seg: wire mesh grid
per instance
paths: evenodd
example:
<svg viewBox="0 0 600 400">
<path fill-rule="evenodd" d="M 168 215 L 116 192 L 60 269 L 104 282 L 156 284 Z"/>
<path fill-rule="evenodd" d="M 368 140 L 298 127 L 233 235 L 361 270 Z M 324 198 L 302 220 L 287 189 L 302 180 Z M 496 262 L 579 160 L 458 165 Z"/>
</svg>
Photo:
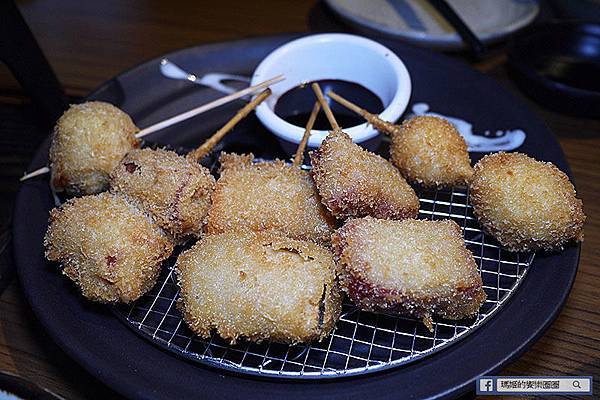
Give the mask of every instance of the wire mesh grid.
<svg viewBox="0 0 600 400">
<path fill-rule="evenodd" d="M 361 311 L 349 302 L 344 302 L 341 316 L 332 333 L 321 342 L 287 345 L 267 341 L 260 343 L 241 341 L 233 346 L 214 333 L 207 339 L 195 336 L 184 323 L 176 305 L 179 293 L 173 268 L 175 257 L 170 260 L 153 289 L 130 306 L 118 306 L 113 309 L 117 315 L 139 334 L 156 344 L 189 359 L 216 367 L 247 374 L 293 378 L 321 378 L 354 375 L 401 365 L 433 353 L 466 336 L 496 313 L 516 289 L 526 274 L 535 254 L 513 253 L 503 250 L 494 239 L 483 233 L 473 214 L 468 201 L 468 188 L 455 188 L 451 190 L 419 191 L 420 204 L 419 219 L 452 219 L 461 226 L 467 246 L 473 253 L 482 277 L 487 299 L 476 317 L 467 320 L 453 321 L 434 318 L 433 330 L 429 331 L 419 319 L 384 313 L 376 313 Z"/>
</svg>

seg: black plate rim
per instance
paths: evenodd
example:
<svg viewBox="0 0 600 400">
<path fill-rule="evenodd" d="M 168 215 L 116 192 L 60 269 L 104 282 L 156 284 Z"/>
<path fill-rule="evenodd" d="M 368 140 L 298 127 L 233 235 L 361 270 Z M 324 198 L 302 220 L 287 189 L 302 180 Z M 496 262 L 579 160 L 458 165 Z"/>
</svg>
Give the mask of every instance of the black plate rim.
<svg viewBox="0 0 600 400">
<path fill-rule="evenodd" d="M 67 354 L 107 385 L 129 397 L 160 398 L 172 396 L 176 389 L 181 398 L 199 394 L 194 388 L 176 383 L 199 383 L 207 397 L 212 393 L 224 398 L 241 398 L 250 391 L 254 397 L 274 397 L 305 398 L 309 396 L 335 398 L 342 398 L 352 395 L 380 397 L 390 394 L 392 390 L 402 390 L 403 395 L 432 398 L 448 398 L 466 392 L 476 376 L 492 374 L 524 352 L 548 327 L 558 314 L 567 297 L 576 275 L 580 246 L 572 246 L 563 253 L 538 256 L 521 287 L 504 306 L 504 310 L 493 317 L 473 335 L 439 353 L 410 365 L 362 377 L 324 382 L 311 381 L 294 384 L 224 375 L 216 371 L 186 363 L 142 340 L 109 313 L 93 310 L 93 319 L 107 326 L 98 326 L 101 331 L 119 335 L 120 340 L 106 348 L 106 339 L 100 336 L 92 338 L 76 338 L 78 331 L 65 336 L 65 327 L 58 325 L 57 320 L 47 313 L 47 307 L 37 299 L 37 294 L 27 289 L 32 275 L 27 273 L 27 264 L 35 261 L 39 254 L 29 254 L 24 247 L 31 235 L 26 224 L 14 224 L 14 248 L 19 277 L 26 297 L 36 315 L 49 334 Z M 22 185 L 18 194 L 15 209 L 15 217 L 27 216 L 31 209 L 28 203 L 32 195 L 39 195 L 40 182 L 30 181 Z M 520 304 L 533 294 L 545 298 L 552 292 L 547 288 L 554 288 L 559 291 L 540 304 L 544 312 L 529 312 Z M 288 40 L 297 36 L 282 35 L 222 43 L 223 46 L 250 45 L 255 42 Z M 49 137 L 38 150 L 30 166 L 36 167 L 46 159 Z M 414 388 L 414 379 L 422 379 L 437 375 L 440 380 L 429 383 L 427 388 Z M 476 356 L 468 350 L 479 346 L 493 352 L 492 358 Z M 559 146 L 554 158 L 557 163 L 566 165 Z M 199 51 L 204 45 L 172 52 L 167 56 L 189 51 Z M 516 328 L 512 335 L 504 337 L 499 334 L 508 328 Z M 443 57 L 423 50 L 412 49 L 430 57 Z M 105 345 L 106 352 L 91 351 L 90 347 L 102 348 Z M 490 338 L 500 339 L 492 347 L 488 347 Z M 552 268 L 552 274 L 543 272 L 548 265 Z M 77 327 L 77 318 L 71 316 L 72 323 Z M 135 373 L 123 376 L 122 370 Z M 460 369 L 454 367 L 458 363 L 465 367 Z M 143 351 L 144 361 L 138 357 Z M 86 342 L 91 346 L 78 346 Z M 458 66 L 457 62 L 444 60 Z M 512 322 L 507 314 L 515 317 Z"/>
</svg>

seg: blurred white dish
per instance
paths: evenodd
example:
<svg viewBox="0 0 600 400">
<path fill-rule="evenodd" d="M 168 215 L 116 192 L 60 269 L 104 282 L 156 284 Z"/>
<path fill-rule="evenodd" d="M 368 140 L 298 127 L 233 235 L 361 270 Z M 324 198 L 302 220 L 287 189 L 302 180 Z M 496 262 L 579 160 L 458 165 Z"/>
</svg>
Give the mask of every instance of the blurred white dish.
<svg viewBox="0 0 600 400">
<path fill-rule="evenodd" d="M 304 37 L 287 43 L 273 51 L 259 64 L 252 77 L 251 86 L 267 77 L 284 74 L 287 80 L 272 86 L 273 94 L 255 110 L 259 120 L 272 132 L 282 140 L 294 144 L 300 143 L 305 128 L 293 125 L 276 115 L 274 109 L 279 97 L 291 89 L 307 82 L 328 79 L 338 79 L 357 83 L 368 89 L 380 98 L 384 106 L 384 111 L 379 115 L 386 121 L 397 121 L 406 109 L 411 93 L 411 83 L 409 74 L 403 62 L 390 50 L 377 42 L 359 36 L 344 34 L 318 34 Z M 344 130 L 358 143 L 364 142 L 377 136 L 378 132 L 369 125 L 365 123 Z M 309 147 L 318 147 L 329 131 L 313 130 L 308 143 Z"/>
<path fill-rule="evenodd" d="M 425 0 L 325 0 L 331 9 L 351 24 L 419 45 L 441 49 L 460 49 L 464 47 L 460 37 L 448 22 Z M 450 5 L 481 40 L 488 43 L 501 40 L 509 34 L 531 23 L 540 10 L 537 0 L 447 0 Z"/>
</svg>

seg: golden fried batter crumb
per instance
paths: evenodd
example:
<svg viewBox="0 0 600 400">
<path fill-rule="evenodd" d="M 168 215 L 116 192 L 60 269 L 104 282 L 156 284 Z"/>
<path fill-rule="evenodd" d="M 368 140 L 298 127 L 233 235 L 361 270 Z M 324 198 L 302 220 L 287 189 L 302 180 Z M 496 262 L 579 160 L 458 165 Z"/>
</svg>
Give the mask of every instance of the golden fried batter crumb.
<svg viewBox="0 0 600 400">
<path fill-rule="evenodd" d="M 330 212 L 339 219 L 350 217 L 370 216 L 389 219 L 417 218 L 419 206 L 419 201 L 414 191 L 408 184 L 396 168 L 383 158 L 362 148 L 358 145 L 353 143 L 350 137 L 342 131 L 331 131 L 322 143 L 320 148 L 310 153 L 313 168 L 312 174 L 323 202 Z"/>
<path fill-rule="evenodd" d="M 98 193 L 108 188 L 109 174 L 121 159 L 131 150 L 139 146 L 139 141 L 134 137 L 138 129 L 128 115 L 116 107 L 108 103 L 96 101 L 76 105 L 72 105 L 59 119 L 54 129 L 49 155 L 53 186 L 58 193 L 64 191 L 69 195 L 82 195 Z"/>
<path fill-rule="evenodd" d="M 486 156 L 476 164 L 474 177 L 470 189 L 470 201 L 473 206 L 474 212 L 485 231 L 495 237 L 502 246 L 512 251 L 560 250 L 569 241 L 581 241 L 583 237 L 583 227 L 585 219 L 581 200 L 576 197 L 575 189 L 566 175 L 551 163 L 540 162 L 522 153 L 501 153 Z"/>
<path fill-rule="evenodd" d="M 335 276 L 335 266 L 332 253 L 312 242 L 289 239 L 276 232 L 248 232 L 209 235 L 200 240 L 194 247 L 180 255 L 175 266 L 181 291 L 179 306 L 187 323 L 194 332 L 203 337 L 209 336 L 211 329 L 215 329 L 220 336 L 233 342 L 241 336 L 257 342 L 266 339 L 286 343 L 305 342 L 326 337 L 333 328 L 341 312 L 341 298 Z"/>
<path fill-rule="evenodd" d="M 278 160 L 271 162 L 253 162 L 253 155 L 222 154 L 220 159 L 221 165 L 221 174 L 212 197 L 212 205 L 209 210 L 206 230 L 209 234 L 240 230 L 277 230 L 292 238 L 304 240 L 312 240 L 318 243 L 329 242 L 334 221 L 322 205 L 309 173 Z"/>
<path fill-rule="evenodd" d="M 371 311 L 386 310 L 428 319 L 432 314 L 451 319 L 459 319 L 476 314 L 486 298 L 482 285 L 482 280 L 471 252 L 466 248 L 459 226 L 453 221 L 410 220 L 392 221 L 367 217 L 350 220 L 334 234 L 332 242 L 337 259 L 340 284 L 351 300 L 362 309 Z"/>
<path fill-rule="evenodd" d="M 64 266 L 63 273 L 79 286 L 83 295 L 88 299 L 104 303 L 113 303 L 118 302 L 129 303 L 137 299 L 149 290 L 156 282 L 162 261 L 170 256 L 173 246 L 165 233 L 146 215 L 128 202 L 122 197 L 104 192 L 98 195 L 86 196 L 70 200 L 61 207 L 51 210 L 49 226 L 45 238 L 46 256 L 48 260 L 60 262 Z"/>
<path fill-rule="evenodd" d="M 151 215 L 160 226 L 178 240 L 189 236 L 200 237 L 210 203 L 210 198 L 215 186 L 215 181 L 209 170 L 197 163 L 179 155 L 172 151 L 162 150 L 143 149 L 132 151 L 122 160 L 111 174 L 111 191 L 119 193 L 123 193 Z"/>
<path fill-rule="evenodd" d="M 400 128 L 393 132 L 390 148 L 391 160 L 409 182 L 421 185 L 425 187 L 435 187 L 439 188 L 467 184 L 470 180 L 473 173 L 465 140 L 451 123 L 445 119 L 431 116 L 418 116 L 404 122 Z"/>
</svg>

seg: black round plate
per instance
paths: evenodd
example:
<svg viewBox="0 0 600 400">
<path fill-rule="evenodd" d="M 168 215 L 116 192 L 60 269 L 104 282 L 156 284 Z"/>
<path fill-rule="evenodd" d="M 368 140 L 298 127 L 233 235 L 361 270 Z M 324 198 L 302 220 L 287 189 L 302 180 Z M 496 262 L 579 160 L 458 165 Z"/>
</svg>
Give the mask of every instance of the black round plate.
<svg viewBox="0 0 600 400">
<path fill-rule="evenodd" d="M 142 339 L 116 318 L 108 308 L 85 301 L 54 265 L 44 261 L 43 239 L 49 211 L 54 205 L 47 178 L 30 180 L 23 184 L 17 198 L 14 222 L 14 247 L 19 276 L 25 293 L 36 315 L 52 337 L 69 355 L 110 387 L 132 398 L 283 398 L 291 399 L 320 398 L 349 398 L 378 399 L 391 397 L 404 398 L 451 398 L 473 389 L 476 376 L 495 373 L 520 354 L 541 335 L 557 315 L 568 294 L 577 270 L 579 247 L 570 247 L 561 253 L 538 256 L 521 286 L 498 314 L 462 341 L 429 357 L 402 367 L 364 376 L 325 382 L 319 381 L 294 382 L 244 377 L 186 362 Z M 564 171 L 568 169 L 559 145 L 541 121 L 520 101 L 511 95 L 490 78 L 435 53 L 392 42 L 383 42 L 404 60 L 411 74 L 414 88 L 412 102 L 427 102 L 433 111 L 471 121 L 475 132 L 499 129 L 523 129 L 528 137 L 520 150 L 542 160 L 552 161 Z M 129 113 L 140 127 L 218 97 L 219 93 L 183 82 L 165 79 L 159 74 L 157 58 L 134 68 L 109 81 L 88 98 L 111 101 Z M 273 49 L 297 36 L 276 36 L 202 46 L 181 50 L 168 55 L 171 60 L 199 75 L 209 72 L 250 74 L 263 57 Z M 152 140 L 177 146 L 191 146 L 200 142 L 226 120 L 241 105 L 237 102 L 157 134 Z M 223 146 L 229 150 L 253 151 L 260 157 L 284 156 L 276 140 L 253 117 L 246 120 L 225 141 Z M 37 151 L 29 169 L 46 165 L 49 139 Z M 471 154 L 476 161 L 483 154 Z"/>
</svg>

